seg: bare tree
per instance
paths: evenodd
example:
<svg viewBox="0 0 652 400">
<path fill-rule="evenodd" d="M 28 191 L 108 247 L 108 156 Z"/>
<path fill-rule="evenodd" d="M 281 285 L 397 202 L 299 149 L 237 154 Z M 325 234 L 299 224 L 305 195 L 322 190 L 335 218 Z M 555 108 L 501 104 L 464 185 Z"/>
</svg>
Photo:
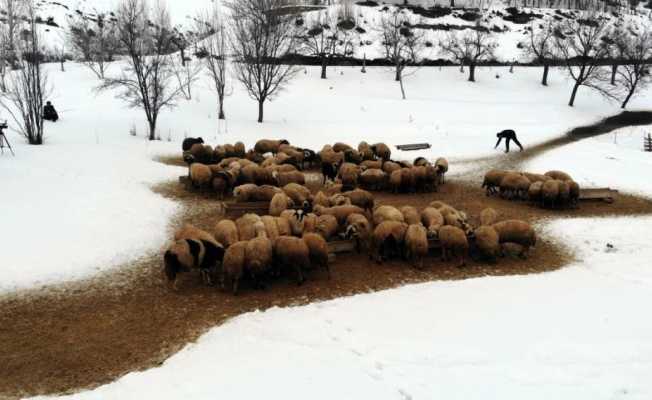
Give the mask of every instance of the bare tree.
<svg viewBox="0 0 652 400">
<path fill-rule="evenodd" d="M 197 30 L 200 38 L 203 38 L 201 46 L 197 52 L 203 57 L 203 61 L 213 84 L 213 88 L 217 95 L 218 103 L 219 119 L 225 120 L 224 105 L 225 97 L 231 94 L 227 89 L 227 32 L 219 12 L 218 6 L 215 4 L 211 10 L 200 15 L 197 19 L 198 23 Z"/>
<path fill-rule="evenodd" d="M 284 64 L 282 59 L 296 53 L 298 41 L 295 31 L 294 17 L 284 13 L 283 7 L 287 5 L 287 0 L 236 0 L 229 5 L 232 11 L 230 41 L 235 58 L 234 67 L 236 77 L 245 87 L 250 97 L 258 102 L 258 122 L 263 123 L 264 102 L 276 96 L 298 71 L 295 65 Z"/>
<path fill-rule="evenodd" d="M 477 23 L 472 29 L 468 29 L 458 33 L 453 32 L 449 32 L 446 40 L 440 42 L 441 49 L 444 53 L 449 55 L 459 62 L 461 66 L 469 65 L 469 76 L 468 81 L 475 82 L 475 69 L 479 62 L 490 60 L 494 55 L 494 51 L 497 46 L 496 42 L 492 38 L 490 31 L 486 28 Z"/>
<path fill-rule="evenodd" d="M 608 46 L 603 42 L 602 38 L 607 31 L 607 19 L 597 15 L 589 15 L 582 19 L 572 19 L 564 20 L 558 27 L 555 33 L 555 40 L 556 48 L 565 65 L 568 75 L 574 80 L 574 84 L 568 105 L 573 107 L 578 89 L 582 86 L 590 88 L 609 98 L 614 98 L 614 92 L 603 84 L 609 81 L 609 77 L 602 65 L 608 54 Z"/>
<path fill-rule="evenodd" d="M 156 140 L 156 125 L 161 110 L 166 107 L 174 107 L 184 88 L 184 82 L 177 82 L 172 51 L 175 51 L 174 36 L 167 10 L 162 3 L 158 3 L 153 12 L 152 18 L 150 18 L 151 10 L 146 0 L 123 0 L 117 11 L 117 36 L 121 45 L 127 56 L 127 64 L 118 76 L 105 77 L 98 90 L 122 89 L 119 97 L 128 102 L 131 107 L 143 109 L 149 126 L 149 140 Z"/>
<path fill-rule="evenodd" d="M 526 43 L 525 50 L 526 55 L 532 57 L 537 64 L 543 66 L 543 74 L 541 84 L 547 86 L 550 63 L 555 57 L 554 24 L 553 19 L 548 19 L 537 29 L 535 24 L 531 24 L 529 31 L 529 41 Z"/>
<path fill-rule="evenodd" d="M 85 16 L 80 16 L 70 17 L 68 21 L 68 42 L 73 51 L 77 53 L 81 57 L 84 64 L 100 79 L 104 79 L 106 71 L 118 52 L 120 47 L 120 42 L 118 36 L 116 23 L 111 18 L 104 14 L 96 12 L 96 16 L 93 20 Z"/>
<path fill-rule="evenodd" d="M 44 98 L 49 95 L 50 91 L 46 72 L 42 69 L 43 56 L 41 52 L 42 44 L 36 21 L 35 5 L 33 1 L 24 2 L 26 14 L 24 23 L 16 25 L 15 29 L 20 29 L 21 37 L 14 45 L 14 51 L 16 58 L 16 70 L 10 73 L 6 92 L 0 96 L 0 106 L 6 110 L 16 125 L 18 131 L 26 137 L 29 144 L 38 145 L 43 143 L 44 130 L 43 121 L 43 108 Z"/>
<path fill-rule="evenodd" d="M 319 58 L 321 62 L 321 79 L 327 79 L 327 67 L 331 59 L 335 57 L 337 52 L 339 42 L 337 25 L 337 21 L 331 10 L 329 8 L 319 13 L 311 20 L 309 20 L 306 30 L 301 37 L 304 49 L 310 54 Z"/>
<path fill-rule="evenodd" d="M 633 26 L 626 30 L 622 30 L 619 35 L 614 38 L 618 45 L 623 51 L 625 61 L 620 67 L 617 72 L 617 84 L 624 92 L 625 98 L 621 104 L 621 108 L 625 108 L 636 92 L 646 88 L 649 84 L 651 79 L 649 68 L 652 57 L 652 32 L 649 26 L 642 24 L 637 27 Z"/>
<path fill-rule="evenodd" d="M 424 46 L 423 32 L 414 28 L 410 21 L 409 17 L 400 9 L 396 8 L 381 17 L 380 25 L 384 57 L 394 65 L 395 73 L 395 80 L 399 82 L 403 99 L 406 98 L 403 81 L 405 73 L 404 72 L 408 65 L 413 65 L 419 62 L 420 53 Z"/>
<path fill-rule="evenodd" d="M 2 8 L 5 19 L 2 28 L 2 33 L 0 38 L 3 50 L 3 60 L 11 65 L 12 70 L 17 68 L 17 63 L 16 46 L 19 40 L 20 30 L 19 28 L 24 21 L 24 18 L 28 12 L 28 7 L 31 3 L 25 0 L 0 0 L 0 10 Z"/>
</svg>

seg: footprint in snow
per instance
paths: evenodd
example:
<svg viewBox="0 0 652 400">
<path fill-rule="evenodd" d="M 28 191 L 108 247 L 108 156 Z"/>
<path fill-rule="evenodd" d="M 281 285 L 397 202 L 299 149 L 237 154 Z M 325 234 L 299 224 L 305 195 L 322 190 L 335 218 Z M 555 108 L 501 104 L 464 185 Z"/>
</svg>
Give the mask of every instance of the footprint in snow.
<svg viewBox="0 0 652 400">
<path fill-rule="evenodd" d="M 398 389 L 399 394 L 400 394 L 402 399 L 407 400 L 412 400 L 412 395 L 410 394 L 406 391 L 402 389 Z"/>
</svg>

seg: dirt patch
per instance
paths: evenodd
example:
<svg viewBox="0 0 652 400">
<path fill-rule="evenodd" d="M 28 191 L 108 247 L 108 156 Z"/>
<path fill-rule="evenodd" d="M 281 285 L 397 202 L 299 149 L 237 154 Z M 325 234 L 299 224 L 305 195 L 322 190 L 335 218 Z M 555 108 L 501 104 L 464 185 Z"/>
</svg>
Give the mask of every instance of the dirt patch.
<svg viewBox="0 0 652 400">
<path fill-rule="evenodd" d="M 379 265 L 369 261 L 366 255 L 340 255 L 332 266 L 332 279 L 328 280 L 321 271 L 312 271 L 307 282 L 298 288 L 290 278 L 272 281 L 266 291 L 255 291 L 245 283 L 242 293 L 237 298 L 212 287 L 203 286 L 198 276 L 189 273 L 182 277 L 179 293 L 169 293 L 162 279 L 160 255 L 150 256 L 90 280 L 73 284 L 43 288 L 0 298 L 0 341 L 3 345 L 0 361 L 4 371 L 0 376 L 0 394 L 12 397 L 41 394 L 63 393 L 90 388 L 112 381 L 128 372 L 156 366 L 207 330 L 234 316 L 257 309 L 295 305 L 395 287 L 409 283 L 468 278 L 482 276 L 536 273 L 558 269 L 573 259 L 569 252 L 547 238 L 542 238 L 528 260 L 504 259 L 495 265 L 472 261 L 462 270 L 440 261 L 436 253 L 427 259 L 425 271 L 416 271 L 398 260 Z M 434 199 L 441 199 L 467 211 L 473 220 L 484 207 L 490 206 L 499 210 L 503 218 L 522 218 L 533 222 L 548 218 L 652 213 L 652 201 L 621 195 L 615 204 L 583 204 L 579 210 L 555 211 L 540 209 L 522 202 L 509 202 L 493 197 L 487 198 L 479 187 L 450 181 L 438 193 L 413 195 L 377 194 L 378 203 L 398 205 L 411 204 L 421 208 Z M 172 222 L 175 226 L 186 220 L 209 230 L 220 217 L 221 204 L 211 197 L 188 192 L 175 181 L 158 186 L 153 190 L 185 204 L 186 212 Z"/>
</svg>

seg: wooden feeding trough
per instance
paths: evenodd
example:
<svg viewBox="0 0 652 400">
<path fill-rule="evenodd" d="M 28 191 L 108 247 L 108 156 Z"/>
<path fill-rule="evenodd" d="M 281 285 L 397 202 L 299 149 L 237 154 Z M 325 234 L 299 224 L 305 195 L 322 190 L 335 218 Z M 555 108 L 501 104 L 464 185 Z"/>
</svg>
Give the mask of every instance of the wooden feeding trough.
<svg viewBox="0 0 652 400">
<path fill-rule="evenodd" d="M 432 146 L 428 143 L 417 143 L 415 144 L 410 144 L 398 145 L 394 146 L 399 150 L 404 151 L 413 151 L 417 150 L 428 149 Z"/>
<path fill-rule="evenodd" d="M 607 188 L 584 188 L 580 190 L 579 201 L 602 201 L 608 203 L 613 203 L 619 191 L 613 189 Z"/>
</svg>

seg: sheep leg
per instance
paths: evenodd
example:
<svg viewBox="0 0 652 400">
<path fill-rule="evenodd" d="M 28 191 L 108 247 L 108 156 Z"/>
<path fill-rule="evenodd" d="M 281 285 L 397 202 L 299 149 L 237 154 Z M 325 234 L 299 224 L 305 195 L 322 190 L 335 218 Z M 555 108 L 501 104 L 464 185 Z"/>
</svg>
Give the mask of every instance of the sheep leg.
<svg viewBox="0 0 652 400">
<path fill-rule="evenodd" d="M 304 276 L 303 275 L 302 269 L 301 267 L 297 265 L 296 268 L 297 278 L 298 276 L 297 284 L 298 286 L 302 285 L 305 280 Z"/>
<path fill-rule="evenodd" d="M 237 278 L 233 278 L 232 283 L 233 296 L 238 294 L 239 278 L 235 277 Z"/>
<path fill-rule="evenodd" d="M 447 261 L 447 249 L 444 247 L 442 247 L 442 252 L 441 259 L 443 262 Z"/>
</svg>

